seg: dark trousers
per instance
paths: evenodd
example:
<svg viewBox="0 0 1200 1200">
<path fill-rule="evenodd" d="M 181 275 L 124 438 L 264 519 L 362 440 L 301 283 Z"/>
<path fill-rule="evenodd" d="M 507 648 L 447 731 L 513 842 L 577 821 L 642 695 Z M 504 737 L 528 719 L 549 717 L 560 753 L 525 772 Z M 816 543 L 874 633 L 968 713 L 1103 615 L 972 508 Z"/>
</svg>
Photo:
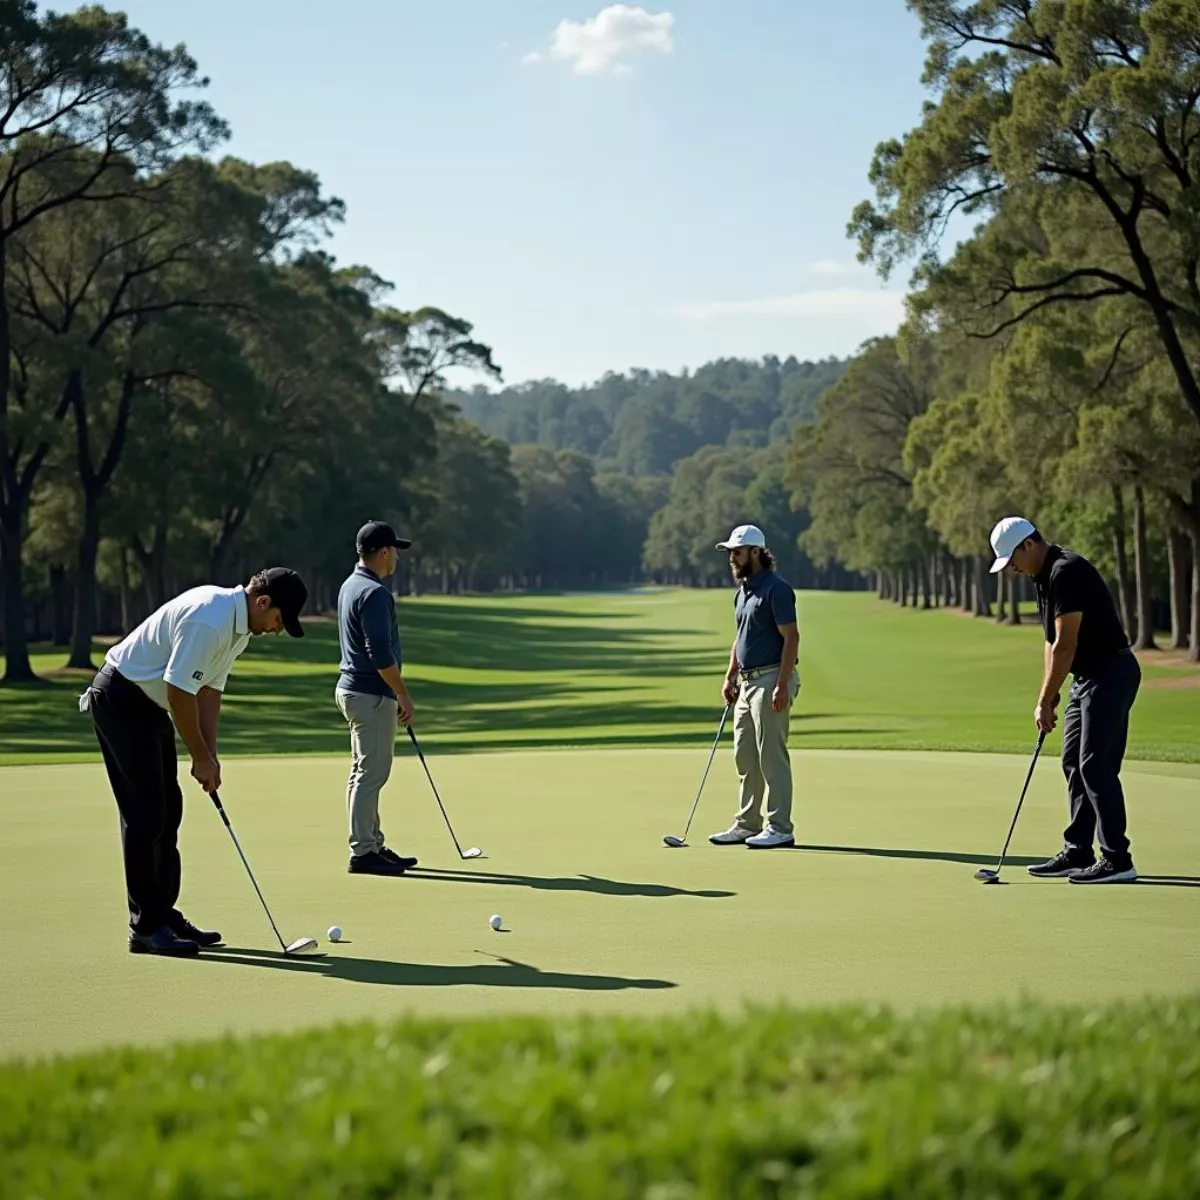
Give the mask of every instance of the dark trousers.
<svg viewBox="0 0 1200 1200">
<path fill-rule="evenodd" d="M 1069 793 L 1071 820 L 1063 835 L 1066 846 L 1090 851 L 1097 837 L 1103 855 L 1122 868 L 1130 863 L 1124 795 L 1119 775 L 1126 748 L 1130 713 L 1141 683 L 1141 670 L 1136 658 L 1130 651 L 1112 657 L 1086 676 L 1077 676 L 1070 690 L 1063 726 L 1062 764 Z"/>
<path fill-rule="evenodd" d="M 181 862 L 176 840 L 182 819 L 183 796 L 178 782 L 174 727 L 169 715 L 135 685 L 107 666 L 98 673 L 90 689 L 90 714 L 120 814 L 125 873 L 131 926 L 138 933 L 151 933 L 174 915 L 181 884 Z"/>
</svg>

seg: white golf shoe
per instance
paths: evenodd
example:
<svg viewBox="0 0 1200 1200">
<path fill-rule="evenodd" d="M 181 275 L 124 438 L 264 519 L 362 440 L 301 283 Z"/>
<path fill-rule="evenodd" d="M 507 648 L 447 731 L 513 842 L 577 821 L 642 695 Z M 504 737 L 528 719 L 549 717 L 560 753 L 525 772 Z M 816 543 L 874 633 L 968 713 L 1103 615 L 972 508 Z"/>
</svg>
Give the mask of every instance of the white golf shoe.
<svg viewBox="0 0 1200 1200">
<path fill-rule="evenodd" d="M 793 834 L 769 828 L 762 832 L 746 839 L 744 844 L 751 849 L 765 849 L 794 847 L 795 839 Z"/>
<path fill-rule="evenodd" d="M 756 835 L 754 831 L 746 829 L 735 823 L 728 829 L 710 836 L 709 841 L 716 845 L 732 845 L 745 844 Z"/>
</svg>

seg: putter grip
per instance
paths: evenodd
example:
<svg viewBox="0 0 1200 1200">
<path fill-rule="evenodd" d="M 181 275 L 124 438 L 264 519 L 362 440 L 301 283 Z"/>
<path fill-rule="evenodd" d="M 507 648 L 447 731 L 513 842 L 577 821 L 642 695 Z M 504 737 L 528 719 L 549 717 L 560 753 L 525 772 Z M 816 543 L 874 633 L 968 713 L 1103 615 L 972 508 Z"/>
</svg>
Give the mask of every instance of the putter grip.
<svg viewBox="0 0 1200 1200">
<path fill-rule="evenodd" d="M 220 816 L 226 826 L 231 828 L 229 820 L 221 802 L 218 793 L 215 791 L 210 793 L 210 797 Z"/>
</svg>

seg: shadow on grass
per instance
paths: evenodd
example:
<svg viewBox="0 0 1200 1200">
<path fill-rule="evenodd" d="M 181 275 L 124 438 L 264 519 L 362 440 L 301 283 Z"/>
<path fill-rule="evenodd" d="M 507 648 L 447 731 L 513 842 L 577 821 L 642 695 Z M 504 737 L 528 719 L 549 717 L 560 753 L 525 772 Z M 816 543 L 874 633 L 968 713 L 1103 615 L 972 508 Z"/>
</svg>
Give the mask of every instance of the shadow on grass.
<svg viewBox="0 0 1200 1200">
<path fill-rule="evenodd" d="M 418 733 L 427 736 L 434 754 L 547 747 L 672 746 L 701 748 L 711 737 L 721 712 L 716 686 L 726 662 L 724 646 L 707 649 L 708 635 L 627 625 L 638 613 L 620 606 L 577 609 L 504 598 L 459 598 L 400 603 L 399 616 L 406 661 L 413 669 Z M 232 673 L 222 716 L 222 751 L 227 754 L 348 754 L 349 734 L 333 699 L 339 653 L 336 623 L 323 618 L 308 620 L 304 640 L 267 637 L 254 640 Z M 99 755 L 89 718 L 77 710 L 76 698 L 88 681 L 87 673 L 53 672 L 40 687 L 0 689 L 0 751 L 12 756 Z M 638 693 L 646 677 L 712 676 L 712 703 L 681 704 Z M 799 712 L 792 719 L 798 737 L 816 721 L 837 720 L 836 715 Z M 468 682 L 445 677 L 451 670 L 477 668 L 482 676 Z M 878 728 L 848 728 L 813 731 L 844 736 L 881 732 Z"/>
<path fill-rule="evenodd" d="M 941 861 L 971 865 L 995 866 L 997 854 L 986 855 L 952 852 L 906 849 L 856 847 L 809 844 L 797 844 L 796 849 L 803 850 L 914 860 Z M 1034 857 L 1009 855 L 1005 860 L 1005 865 L 1027 866 L 1046 861 L 1047 856 Z"/>
<path fill-rule="evenodd" d="M 461 597 L 400 604 L 399 617 L 406 664 L 413 674 L 418 730 L 432 729 L 438 751 L 560 745 L 661 744 L 688 745 L 710 735 L 720 713 L 715 686 L 726 663 L 723 648 L 707 649 L 708 636 L 627 624 L 639 615 L 615 603 L 611 609 L 540 606 L 514 599 Z M 336 623 L 324 617 L 308 620 L 303 640 L 255 638 L 232 672 L 222 715 L 222 750 L 227 754 L 348 753 L 348 732 L 332 698 L 340 661 Z M 89 680 L 87 673 L 54 671 L 39 686 L 0 689 L 0 751 L 12 755 L 98 754 L 89 718 L 78 712 L 76 699 Z M 713 704 L 682 705 L 638 695 L 646 677 L 712 676 Z M 444 677 L 463 667 L 478 670 L 482 676 L 469 682 Z"/>
<path fill-rule="evenodd" d="M 1136 883 L 1140 885 L 1186 887 L 1200 887 L 1200 877 L 1190 876 L 1144 875 L 1139 875 Z"/>
<path fill-rule="evenodd" d="M 631 897 L 654 897 L 687 896 L 705 898 L 731 898 L 737 893 L 721 890 L 691 890 L 660 884 L 626 882 L 583 874 L 569 877 L 538 877 L 495 872 L 478 872 L 453 869 L 437 869 L 417 867 L 407 873 L 406 878 L 458 883 L 471 882 L 505 886 L 527 887 L 534 890 L 573 891 L 605 895 Z"/>
<path fill-rule="evenodd" d="M 286 956 L 280 952 L 227 946 L 208 949 L 191 961 L 299 972 L 324 978 L 379 985 L 409 987 L 449 987 L 462 986 L 520 988 L 551 988 L 582 991 L 651 990 L 674 988 L 678 985 L 668 980 L 546 971 L 510 958 L 495 956 L 496 963 L 458 966 L 401 962 L 334 955 Z"/>
</svg>

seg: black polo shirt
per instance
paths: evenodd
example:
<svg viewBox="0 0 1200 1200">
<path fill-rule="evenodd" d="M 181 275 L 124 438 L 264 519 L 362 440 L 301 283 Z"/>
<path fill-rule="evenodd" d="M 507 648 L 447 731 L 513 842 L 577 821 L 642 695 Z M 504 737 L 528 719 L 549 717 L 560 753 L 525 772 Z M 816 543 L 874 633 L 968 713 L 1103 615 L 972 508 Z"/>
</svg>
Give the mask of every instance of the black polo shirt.
<svg viewBox="0 0 1200 1200">
<path fill-rule="evenodd" d="M 1039 614 L 1048 644 L 1056 640 L 1056 617 L 1073 612 L 1082 613 L 1071 672 L 1076 676 L 1088 676 L 1107 660 L 1130 646 L 1111 592 L 1097 569 L 1081 555 L 1051 544 L 1035 583 Z"/>
<path fill-rule="evenodd" d="M 736 653 L 739 666 L 742 670 L 756 669 L 781 663 L 784 640 L 778 625 L 795 623 L 797 619 L 795 594 L 790 585 L 772 570 L 760 570 L 736 589 L 734 606 L 737 630 Z"/>
</svg>

